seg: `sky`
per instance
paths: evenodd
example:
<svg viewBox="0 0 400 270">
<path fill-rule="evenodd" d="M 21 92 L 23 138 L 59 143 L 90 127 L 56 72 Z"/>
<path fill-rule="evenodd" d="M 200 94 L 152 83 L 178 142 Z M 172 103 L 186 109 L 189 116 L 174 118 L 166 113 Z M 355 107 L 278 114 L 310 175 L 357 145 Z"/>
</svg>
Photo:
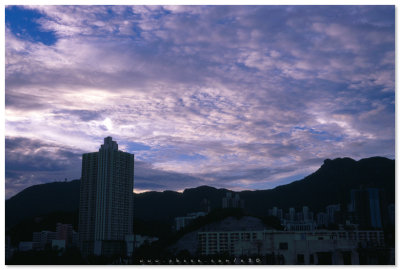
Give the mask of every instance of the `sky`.
<svg viewBox="0 0 400 270">
<path fill-rule="evenodd" d="M 104 137 L 111 136 L 118 142 L 120 150 L 135 154 L 135 192 L 170 190 L 181 191 L 186 188 L 204 185 L 235 190 L 268 189 L 300 179 L 318 169 L 326 158 L 350 157 L 357 160 L 373 156 L 395 158 L 395 6 L 6 6 L 5 11 L 5 190 L 7 199 L 30 185 L 81 178 L 81 154 L 98 151 Z"/>
</svg>

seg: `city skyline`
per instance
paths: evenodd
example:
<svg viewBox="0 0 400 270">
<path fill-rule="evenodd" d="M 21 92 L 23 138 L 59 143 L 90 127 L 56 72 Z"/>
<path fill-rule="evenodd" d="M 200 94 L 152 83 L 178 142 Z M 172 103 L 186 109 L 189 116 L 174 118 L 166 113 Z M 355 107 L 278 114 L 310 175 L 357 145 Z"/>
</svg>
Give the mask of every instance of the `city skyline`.
<svg viewBox="0 0 400 270">
<path fill-rule="evenodd" d="M 349 157 L 359 159 L 374 156 L 383 156 L 394 159 L 395 128 L 394 95 L 394 6 L 100 6 L 7 6 L 6 11 L 6 56 L 5 123 L 6 199 L 31 185 L 80 177 L 81 154 L 96 150 L 103 137 L 112 136 L 123 150 L 135 154 L 135 191 L 156 190 L 176 190 L 203 185 L 227 188 L 235 190 L 271 188 L 300 179 L 317 169 L 326 158 Z"/>
</svg>

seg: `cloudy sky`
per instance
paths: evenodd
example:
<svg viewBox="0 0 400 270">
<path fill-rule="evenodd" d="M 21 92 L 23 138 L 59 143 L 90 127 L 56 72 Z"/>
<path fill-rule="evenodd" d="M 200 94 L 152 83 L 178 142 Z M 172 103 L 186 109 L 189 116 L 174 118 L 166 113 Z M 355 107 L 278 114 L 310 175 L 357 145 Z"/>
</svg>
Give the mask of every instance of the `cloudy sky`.
<svg viewBox="0 0 400 270">
<path fill-rule="evenodd" d="M 112 136 L 121 149 L 135 154 L 135 191 L 156 190 L 176 190 L 203 185 L 233 189 L 267 189 L 299 179 L 318 169 L 326 158 L 349 157 L 359 159 L 378 155 L 393 158 L 395 153 L 395 11 L 394 6 L 56 6 L 7 6 L 6 10 L 5 47 L 6 56 L 5 123 L 6 198 L 33 184 L 78 179 L 81 175 L 81 153 L 97 151 L 105 136 Z"/>
</svg>

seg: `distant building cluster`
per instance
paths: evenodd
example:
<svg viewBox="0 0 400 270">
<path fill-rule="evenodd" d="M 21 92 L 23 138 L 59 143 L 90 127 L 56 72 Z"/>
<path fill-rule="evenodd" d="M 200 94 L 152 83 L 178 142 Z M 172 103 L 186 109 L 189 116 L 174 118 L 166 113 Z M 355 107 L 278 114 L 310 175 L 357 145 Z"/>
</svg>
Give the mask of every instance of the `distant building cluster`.
<svg viewBox="0 0 400 270">
<path fill-rule="evenodd" d="M 197 212 L 189 213 L 185 216 L 183 216 L 175 217 L 174 221 L 174 226 L 176 231 L 178 231 L 182 229 L 199 217 L 204 216 L 210 211 L 210 204 L 209 200 L 205 199 L 203 199 L 201 203 L 201 208 L 206 210 Z M 234 194 L 231 192 L 227 192 L 225 196 L 225 197 L 222 198 L 222 207 L 223 209 L 232 208 L 239 208 L 243 209 L 244 207 L 244 200 L 240 198 L 239 194 Z"/>
<path fill-rule="evenodd" d="M 194 220 L 202 216 L 204 216 L 208 213 L 202 212 L 193 212 L 195 213 L 190 213 L 186 215 L 188 216 L 176 217 L 175 220 L 175 230 L 178 231 L 182 229 L 192 222 Z"/>
<path fill-rule="evenodd" d="M 276 207 L 268 210 L 268 215 L 278 218 L 281 223 L 284 227 L 286 231 L 310 231 L 319 229 L 334 228 L 346 228 L 356 229 L 360 228 L 365 229 L 383 229 L 383 224 L 387 219 L 394 226 L 394 205 L 392 204 L 385 209 L 385 204 L 383 200 L 383 191 L 376 188 L 362 188 L 351 190 L 351 200 L 346 209 L 342 209 L 343 207 L 339 204 L 334 204 L 326 206 L 326 211 L 315 214 L 305 205 L 298 211 L 293 207 L 289 208 L 285 214 L 284 210 Z M 384 216 L 389 217 L 384 219 Z"/>
<path fill-rule="evenodd" d="M 240 199 L 240 198 L 239 194 L 237 194 L 233 195 L 232 192 L 227 192 L 225 197 L 222 200 L 222 208 L 244 208 L 244 200 Z"/>
<path fill-rule="evenodd" d="M 202 229 L 197 235 L 197 249 L 198 255 L 207 256 L 222 254 L 228 254 L 235 257 L 252 256 L 262 256 L 264 264 L 334 264 L 338 265 L 345 264 L 376 264 L 381 263 L 382 258 L 394 262 L 394 251 L 386 248 L 383 229 L 385 224 L 389 219 L 390 225 L 394 225 L 394 205 L 385 208 L 384 197 L 380 189 L 372 188 L 351 189 L 349 206 L 343 207 L 340 203 L 327 205 L 324 212 L 314 213 L 307 205 L 300 208 L 291 207 L 286 210 L 276 207 L 269 209 L 267 215 L 277 217 L 284 229 L 283 231 L 268 229 L 262 230 L 253 230 L 247 227 L 242 230 L 227 230 L 215 231 Z M 227 193 L 222 200 L 222 208 L 244 208 L 244 202 L 237 194 Z M 205 212 L 198 212 L 175 218 L 175 226 L 178 231 L 200 216 L 204 216 Z"/>
<path fill-rule="evenodd" d="M 287 213 L 284 213 L 283 210 L 276 207 L 268 210 L 268 215 L 277 217 L 281 223 L 287 231 L 308 231 L 315 230 L 318 228 L 326 228 L 330 224 L 335 222 L 335 216 L 336 212 L 340 211 L 340 205 L 330 205 L 326 207 L 326 212 L 321 212 L 316 215 L 316 219 L 314 213 L 310 210 L 308 206 L 304 206 L 298 211 L 293 207 L 289 208 Z"/>
<path fill-rule="evenodd" d="M 307 206 L 303 206 L 300 212 L 296 212 L 295 208 L 289 208 L 289 211 L 283 215 L 283 210 L 276 207 L 274 207 L 268 211 L 268 215 L 277 217 L 285 228 L 285 230 L 292 231 L 306 231 L 313 230 L 317 227 L 314 221 L 313 214 Z"/>
<path fill-rule="evenodd" d="M 67 247 L 78 246 L 78 233 L 74 231 L 71 224 L 67 224 L 57 223 L 56 227 L 56 231 L 48 231 L 34 232 L 32 236 L 32 241 L 21 241 L 18 246 L 19 251 L 39 250 L 43 250 L 47 247 L 63 249 L 65 250 Z"/>
</svg>

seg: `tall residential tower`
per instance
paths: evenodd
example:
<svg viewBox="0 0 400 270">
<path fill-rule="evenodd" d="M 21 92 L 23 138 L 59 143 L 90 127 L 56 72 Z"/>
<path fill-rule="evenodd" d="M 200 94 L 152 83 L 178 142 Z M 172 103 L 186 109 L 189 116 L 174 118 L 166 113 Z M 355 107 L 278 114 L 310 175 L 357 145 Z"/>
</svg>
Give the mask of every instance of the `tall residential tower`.
<svg viewBox="0 0 400 270">
<path fill-rule="evenodd" d="M 134 155 L 129 153 L 123 152 L 118 150 L 118 144 L 110 137 L 104 138 L 104 143 L 97 152 L 83 154 L 82 161 L 82 171 L 80 191 L 79 222 L 79 234 L 81 250 L 84 255 L 94 254 L 99 255 L 123 254 L 124 250 L 124 243 L 126 235 L 132 234 L 133 228 L 133 195 L 134 173 Z"/>
</svg>

